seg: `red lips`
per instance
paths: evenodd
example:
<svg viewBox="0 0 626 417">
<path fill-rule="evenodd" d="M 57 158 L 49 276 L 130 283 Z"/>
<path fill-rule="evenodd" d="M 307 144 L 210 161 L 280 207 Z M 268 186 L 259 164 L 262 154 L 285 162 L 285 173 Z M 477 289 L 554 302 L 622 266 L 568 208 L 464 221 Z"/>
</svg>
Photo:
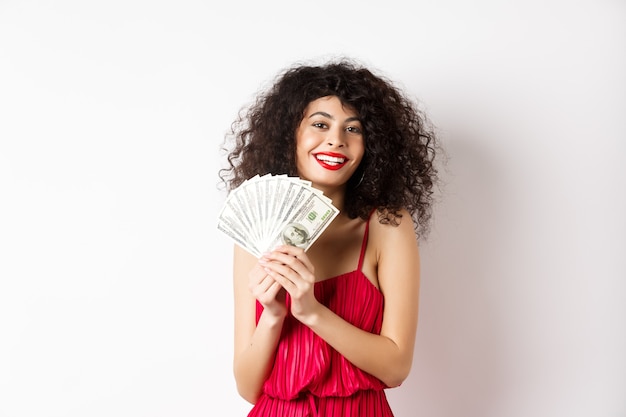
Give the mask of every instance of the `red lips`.
<svg viewBox="0 0 626 417">
<path fill-rule="evenodd" d="M 330 170 L 339 170 L 345 165 L 348 160 L 348 158 L 341 154 L 329 152 L 322 153 L 315 154 L 316 161 L 324 168 Z"/>
</svg>

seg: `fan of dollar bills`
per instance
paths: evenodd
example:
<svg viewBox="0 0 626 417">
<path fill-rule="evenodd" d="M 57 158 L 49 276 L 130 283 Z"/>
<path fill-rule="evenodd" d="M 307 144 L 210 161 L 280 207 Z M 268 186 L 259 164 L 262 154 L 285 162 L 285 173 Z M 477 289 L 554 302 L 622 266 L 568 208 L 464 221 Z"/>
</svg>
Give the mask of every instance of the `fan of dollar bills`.
<svg viewBox="0 0 626 417">
<path fill-rule="evenodd" d="M 339 210 L 333 206 L 331 200 L 320 191 L 311 186 L 311 182 L 295 177 L 268 174 L 261 176 L 256 176 L 245 181 L 229 194 L 219 214 L 217 228 L 233 240 L 238 245 L 257 257 L 281 244 L 286 244 L 300 247 L 306 250 L 310 247 L 338 214 Z"/>
</svg>

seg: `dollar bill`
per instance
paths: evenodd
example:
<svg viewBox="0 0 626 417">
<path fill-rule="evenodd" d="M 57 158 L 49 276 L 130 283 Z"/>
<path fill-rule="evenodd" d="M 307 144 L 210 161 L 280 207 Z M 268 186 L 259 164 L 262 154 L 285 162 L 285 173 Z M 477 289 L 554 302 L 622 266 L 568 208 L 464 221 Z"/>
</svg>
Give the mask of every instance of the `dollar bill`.
<svg viewBox="0 0 626 417">
<path fill-rule="evenodd" d="M 332 201 L 319 190 L 315 189 L 310 182 L 293 176 L 267 175 L 251 177 L 229 194 L 219 214 L 217 228 L 238 245 L 257 257 L 279 245 L 288 244 L 308 250 L 339 213 L 338 209 L 332 205 Z"/>
<path fill-rule="evenodd" d="M 302 201 L 297 201 L 289 215 L 281 222 L 273 234 L 273 241 L 267 246 L 272 248 L 278 245 L 286 244 L 303 248 L 305 251 L 309 249 L 326 228 L 338 214 L 338 210 L 327 201 L 323 200 L 317 193 L 311 192 L 299 194 L 304 196 Z"/>
</svg>

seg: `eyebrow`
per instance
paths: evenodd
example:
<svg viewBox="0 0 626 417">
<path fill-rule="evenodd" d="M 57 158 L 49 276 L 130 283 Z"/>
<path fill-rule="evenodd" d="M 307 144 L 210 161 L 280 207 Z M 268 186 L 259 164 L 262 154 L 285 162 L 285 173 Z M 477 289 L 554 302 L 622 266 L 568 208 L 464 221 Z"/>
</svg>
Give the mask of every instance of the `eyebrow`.
<svg viewBox="0 0 626 417">
<path fill-rule="evenodd" d="M 313 113 L 308 117 L 309 119 L 317 115 L 320 115 L 330 119 L 335 120 L 335 117 L 334 117 L 328 113 L 322 111 L 318 111 L 314 113 Z M 358 117 L 354 116 L 346 119 L 344 122 L 351 122 L 356 121 L 361 122 L 361 121 Z"/>
</svg>

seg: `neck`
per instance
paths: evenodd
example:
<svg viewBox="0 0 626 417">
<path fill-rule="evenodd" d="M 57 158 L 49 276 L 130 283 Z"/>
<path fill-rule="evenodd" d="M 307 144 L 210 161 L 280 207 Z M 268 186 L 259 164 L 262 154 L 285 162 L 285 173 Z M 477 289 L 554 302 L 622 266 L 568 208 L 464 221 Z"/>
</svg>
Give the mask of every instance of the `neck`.
<svg viewBox="0 0 626 417">
<path fill-rule="evenodd" d="M 331 188 L 327 187 L 323 187 L 313 184 L 314 187 L 323 192 L 324 196 L 325 196 L 331 199 L 334 206 L 341 211 L 343 211 L 345 198 L 345 187 L 333 187 Z"/>
</svg>

